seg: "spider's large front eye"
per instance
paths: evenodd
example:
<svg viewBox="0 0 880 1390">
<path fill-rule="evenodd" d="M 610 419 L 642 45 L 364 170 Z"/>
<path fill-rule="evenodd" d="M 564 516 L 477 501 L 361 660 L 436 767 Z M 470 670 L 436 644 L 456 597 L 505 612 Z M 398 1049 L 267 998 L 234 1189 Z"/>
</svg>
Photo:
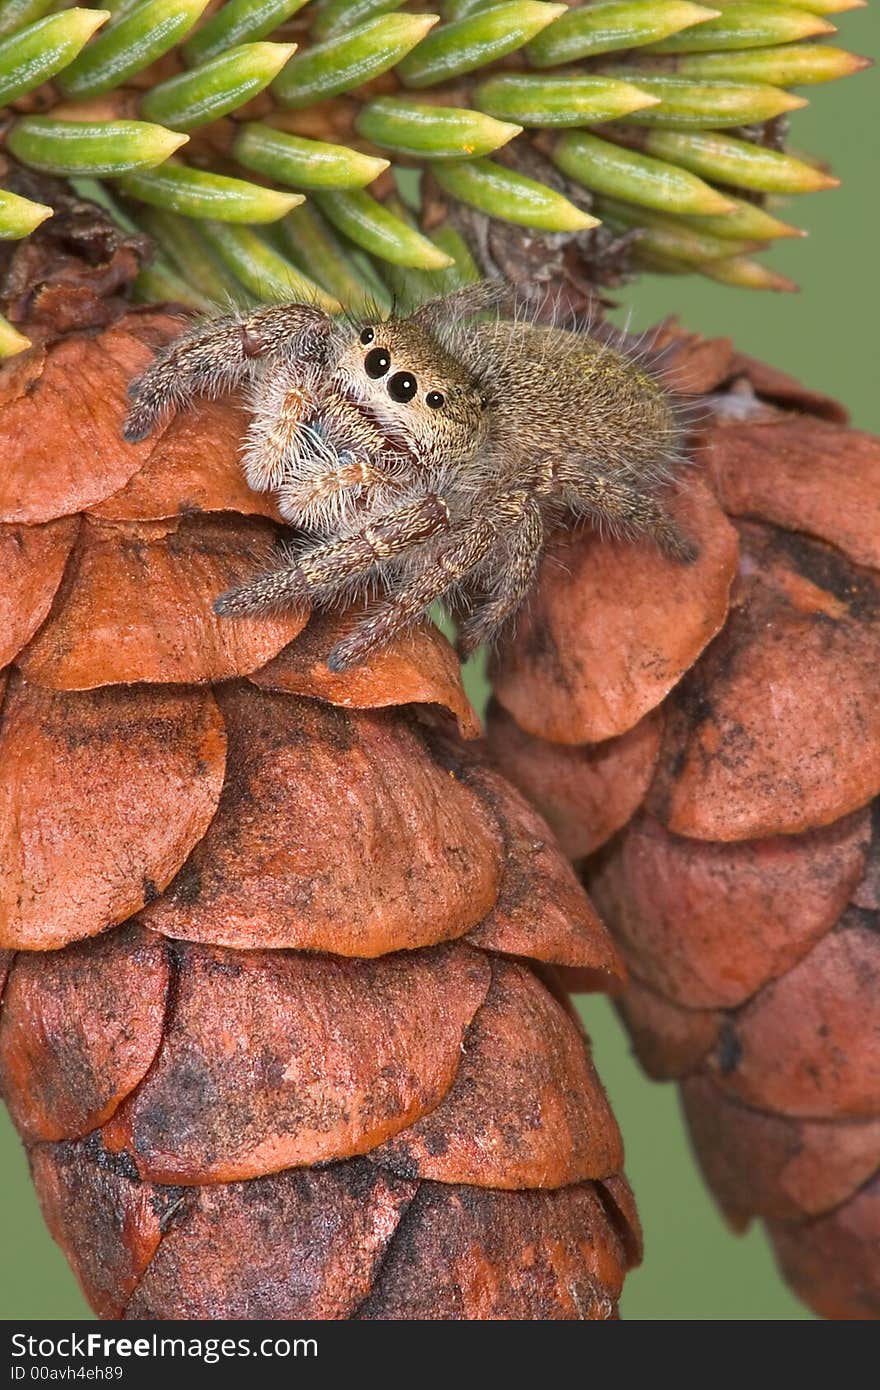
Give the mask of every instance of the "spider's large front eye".
<svg viewBox="0 0 880 1390">
<path fill-rule="evenodd" d="M 364 345 L 368 345 L 374 340 L 375 336 L 374 330 L 368 327 L 363 330 L 360 335 L 360 342 Z"/>
<path fill-rule="evenodd" d="M 367 354 L 364 360 L 364 365 L 367 375 L 374 379 L 384 376 L 389 370 L 391 363 L 391 358 L 389 353 L 385 348 L 375 347 Z"/>
<path fill-rule="evenodd" d="M 406 372 L 397 372 L 389 378 L 387 385 L 388 392 L 392 399 L 401 403 L 409 402 L 417 392 L 417 382 L 414 376 Z"/>
</svg>

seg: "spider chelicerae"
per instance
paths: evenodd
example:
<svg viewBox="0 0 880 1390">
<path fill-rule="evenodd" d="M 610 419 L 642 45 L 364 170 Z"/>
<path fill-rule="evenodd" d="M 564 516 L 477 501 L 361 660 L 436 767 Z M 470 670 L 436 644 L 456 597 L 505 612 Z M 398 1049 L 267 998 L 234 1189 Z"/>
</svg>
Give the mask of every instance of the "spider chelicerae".
<svg viewBox="0 0 880 1390">
<path fill-rule="evenodd" d="M 662 487 L 680 456 L 681 425 L 672 398 L 655 375 L 624 352 L 587 332 L 542 325 L 498 306 L 502 291 L 490 281 L 426 303 L 408 316 L 357 324 L 303 304 L 274 305 L 200 324 L 170 345 L 133 384 L 125 438 L 143 439 L 166 412 L 185 408 L 196 396 L 249 387 L 251 415 L 242 459 L 248 483 L 256 491 L 272 491 L 295 536 L 271 569 L 216 599 L 216 612 L 233 617 L 309 602 L 318 607 L 368 593 L 372 599 L 357 625 L 330 652 L 327 665 L 338 671 L 360 663 L 440 600 L 461 611 L 458 646 L 463 656 L 495 638 L 529 594 L 549 530 L 584 519 L 616 538 L 648 538 L 673 558 L 690 562 L 697 550 L 663 505 Z"/>
</svg>

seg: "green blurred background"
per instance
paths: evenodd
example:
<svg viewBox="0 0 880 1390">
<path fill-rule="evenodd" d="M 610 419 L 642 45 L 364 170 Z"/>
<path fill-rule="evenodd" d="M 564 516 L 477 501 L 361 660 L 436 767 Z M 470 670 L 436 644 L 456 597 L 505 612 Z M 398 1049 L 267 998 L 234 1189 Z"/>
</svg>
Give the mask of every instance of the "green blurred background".
<svg viewBox="0 0 880 1390">
<path fill-rule="evenodd" d="M 861 428 L 880 430 L 880 374 L 878 370 L 878 330 L 870 316 L 877 308 L 880 153 L 880 106 L 876 73 L 869 71 L 845 82 L 809 89 L 810 106 L 794 115 L 792 144 L 827 159 L 844 182 L 841 190 L 789 200 L 788 219 L 810 231 L 807 240 L 781 243 L 771 262 L 804 287 L 797 296 L 736 291 L 698 278 L 647 277 L 622 295 L 621 321 L 629 315 L 636 331 L 674 311 L 691 329 L 732 336 L 740 346 L 844 401 Z M 646 1233 L 647 1263 L 627 1281 L 622 1314 L 629 1319 L 797 1319 L 809 1316 L 782 1285 L 762 1231 L 737 1238 L 727 1231 L 702 1186 L 689 1152 L 673 1087 L 650 1084 L 639 1073 L 611 1008 L 603 1000 L 587 999 L 583 1012 L 595 1044 L 598 1064 L 624 1132 L 628 1173 L 637 1194 Z M 90 1315 L 68 1267 L 44 1229 L 18 1141 L 4 1113 L 0 1120 L 0 1319 L 78 1318 Z M 840 41 L 855 52 L 880 56 L 880 8 L 840 16 Z"/>
</svg>

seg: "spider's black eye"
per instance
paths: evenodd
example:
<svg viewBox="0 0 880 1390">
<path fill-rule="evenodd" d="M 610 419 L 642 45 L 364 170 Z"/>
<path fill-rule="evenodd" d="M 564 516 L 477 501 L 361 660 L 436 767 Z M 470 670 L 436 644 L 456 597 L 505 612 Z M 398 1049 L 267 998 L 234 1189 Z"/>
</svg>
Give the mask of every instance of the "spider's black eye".
<svg viewBox="0 0 880 1390">
<path fill-rule="evenodd" d="M 368 345 L 374 340 L 375 336 L 374 330 L 368 327 L 363 330 L 360 335 L 360 342 L 364 345 Z"/>
<path fill-rule="evenodd" d="M 387 386 L 388 392 L 392 399 L 401 403 L 410 402 L 417 392 L 417 379 L 409 373 L 400 371 L 390 377 Z"/>
<path fill-rule="evenodd" d="M 432 409 L 437 409 L 441 407 L 445 404 L 445 396 L 437 390 L 428 392 L 425 398 L 427 405 Z"/>
<path fill-rule="evenodd" d="M 391 363 L 391 357 L 387 350 L 380 347 L 375 347 L 365 357 L 364 364 L 367 375 L 374 379 L 384 376 L 389 370 Z"/>
</svg>

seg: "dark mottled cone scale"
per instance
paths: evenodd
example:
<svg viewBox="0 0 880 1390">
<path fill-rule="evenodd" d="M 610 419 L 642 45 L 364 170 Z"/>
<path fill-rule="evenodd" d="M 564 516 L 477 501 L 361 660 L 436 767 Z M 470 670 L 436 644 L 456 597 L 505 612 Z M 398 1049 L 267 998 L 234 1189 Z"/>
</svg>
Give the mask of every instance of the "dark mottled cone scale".
<svg viewBox="0 0 880 1390">
<path fill-rule="evenodd" d="M 678 381 L 709 406 L 683 500 L 703 547 L 702 561 L 687 572 L 652 554 L 582 536 L 560 541 L 564 565 L 547 564 L 526 621 L 497 663 L 489 742 L 498 765 L 546 816 L 582 874 L 630 969 L 630 985 L 620 1007 L 641 1061 L 651 1076 L 677 1079 L 699 1164 L 734 1228 L 764 1219 L 786 1278 L 809 1306 L 828 1318 L 880 1318 L 880 1253 L 877 1186 L 880 1167 L 880 700 L 880 441 L 846 427 L 841 408 L 765 366 L 735 353 L 728 342 L 680 337 Z"/>
<path fill-rule="evenodd" d="M 546 824 L 487 762 L 451 647 L 427 625 L 344 677 L 323 662 L 347 619 L 299 614 L 237 623 L 214 617 L 210 600 L 252 567 L 279 532 L 269 507 L 243 489 L 237 457 L 243 417 L 234 403 L 208 405 L 137 447 L 120 441 L 126 379 L 178 325 L 159 310 L 91 318 L 87 334 L 50 338 L 0 371 L 0 554 L 6 579 L 0 599 L 0 1085 L 29 1154 L 44 1215 L 99 1316 L 136 1318 L 595 1319 L 615 1317 L 624 1271 L 639 1258 L 638 1220 L 622 1171 L 621 1141 L 582 1034 L 553 978 L 554 966 L 578 970 L 593 988 L 619 988 L 622 961 Z"/>
</svg>

